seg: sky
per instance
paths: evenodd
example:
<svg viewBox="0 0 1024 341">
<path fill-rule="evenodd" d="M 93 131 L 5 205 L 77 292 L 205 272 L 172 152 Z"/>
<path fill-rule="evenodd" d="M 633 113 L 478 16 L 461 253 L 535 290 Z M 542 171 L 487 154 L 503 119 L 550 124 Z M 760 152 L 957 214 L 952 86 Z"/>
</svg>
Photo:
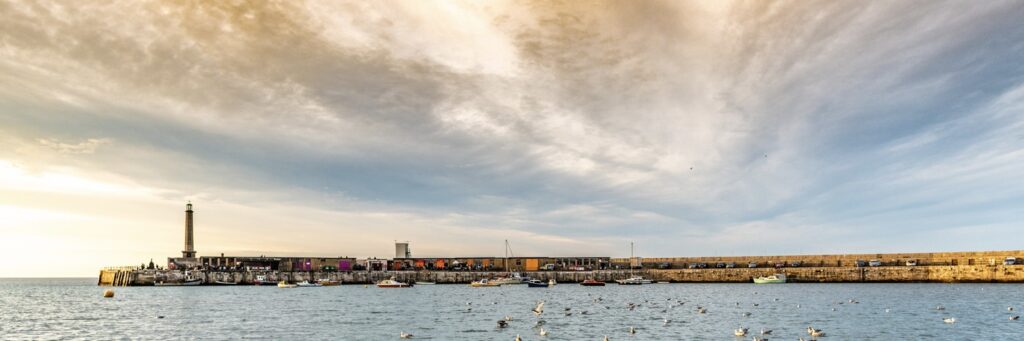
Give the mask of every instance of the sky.
<svg viewBox="0 0 1024 341">
<path fill-rule="evenodd" d="M 184 204 L 195 205 L 195 237 L 198 254 L 393 257 L 395 240 L 410 241 L 413 256 L 501 256 L 507 238 L 515 256 L 628 256 L 631 241 L 643 257 L 997 250 L 1024 249 L 1024 27 L 1022 2 L 888 1 L 203 1 L 0 1 L 0 260 L 0 277 L 95 276 L 101 267 L 165 261 L 183 250 Z"/>
</svg>

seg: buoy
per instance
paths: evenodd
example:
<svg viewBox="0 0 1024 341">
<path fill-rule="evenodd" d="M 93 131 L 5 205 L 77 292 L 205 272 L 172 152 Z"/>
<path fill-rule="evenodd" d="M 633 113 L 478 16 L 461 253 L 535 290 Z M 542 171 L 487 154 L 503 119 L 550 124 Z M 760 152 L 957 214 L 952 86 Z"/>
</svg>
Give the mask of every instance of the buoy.
<svg viewBox="0 0 1024 341">
<path fill-rule="evenodd" d="M 103 296 L 105 298 L 113 298 L 114 296 L 114 291 L 110 289 L 108 289 L 104 291 Z"/>
</svg>

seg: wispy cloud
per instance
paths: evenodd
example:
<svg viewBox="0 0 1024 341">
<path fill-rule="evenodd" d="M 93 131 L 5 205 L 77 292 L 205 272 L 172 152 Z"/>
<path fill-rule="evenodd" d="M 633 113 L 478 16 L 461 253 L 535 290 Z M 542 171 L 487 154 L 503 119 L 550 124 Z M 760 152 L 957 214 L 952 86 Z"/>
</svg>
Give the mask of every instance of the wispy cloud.
<svg viewBox="0 0 1024 341">
<path fill-rule="evenodd" d="M 42 2 L 0 2 L 0 144 L 0 157 L 30 174 L 70 171 L 96 181 L 147 188 L 155 206 L 190 199 L 225 210 L 223 220 L 205 232 L 224 236 L 259 208 L 280 208 L 278 222 L 338 241 L 308 248 L 371 251 L 347 238 L 377 227 L 379 240 L 413 239 L 419 250 L 438 253 L 483 252 L 463 244 L 490 245 L 508 237 L 524 238 L 523 248 L 539 253 L 612 253 L 629 239 L 639 240 L 648 255 L 744 253 L 760 240 L 774 240 L 776 252 L 803 252 L 893 250 L 927 232 L 930 242 L 906 246 L 912 250 L 996 248 L 1007 244 L 953 238 L 966 226 L 995 233 L 1018 223 L 1014 213 L 1024 201 L 1022 144 L 1024 67 L 1018 60 L 1024 51 L 1024 6 L 1006 0 L 966 5 L 947 2 L 599 2 L 586 4 L 541 2 L 219 3 L 183 4 L 149 1 L 122 4 Z M 254 220 L 252 226 L 275 238 L 230 242 L 238 250 L 268 249 L 288 233 Z M 812 244 L 759 237 L 796 235 L 817 239 Z M 275 250 L 301 252 L 306 238 Z M 3 194 L 9 202 L 28 196 L 23 189 Z"/>
</svg>

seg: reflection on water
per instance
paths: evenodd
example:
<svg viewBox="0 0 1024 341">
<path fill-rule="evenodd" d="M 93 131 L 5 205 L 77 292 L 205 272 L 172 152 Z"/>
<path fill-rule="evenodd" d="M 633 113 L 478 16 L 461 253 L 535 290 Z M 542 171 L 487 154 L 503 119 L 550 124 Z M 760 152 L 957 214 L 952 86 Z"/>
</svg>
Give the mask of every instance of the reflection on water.
<svg viewBox="0 0 1024 341">
<path fill-rule="evenodd" d="M 463 285 L 434 285 L 403 289 L 352 286 L 285 289 L 252 286 L 115 288 L 116 298 L 104 299 L 94 279 L 0 279 L 0 338 L 167 339 L 192 338 L 215 339 L 235 338 L 378 340 L 397 339 L 401 331 L 413 334 L 415 339 L 458 340 L 513 340 L 518 333 L 525 340 L 601 340 L 605 334 L 613 340 L 655 340 L 678 339 L 719 340 L 749 339 L 763 328 L 773 330 L 771 340 L 794 340 L 807 337 L 807 326 L 826 331 L 826 340 L 875 339 L 1006 339 L 1024 337 L 1024 321 L 1009 320 L 1024 306 L 1021 284 L 656 284 L 641 286 L 582 287 L 574 284 L 560 284 L 552 288 L 528 288 L 524 285 L 474 289 Z M 543 316 L 537 317 L 531 311 L 540 299 L 546 302 Z M 751 331 L 745 339 L 733 336 L 734 330 L 743 326 Z M 545 320 L 546 337 L 538 336 L 537 319 Z M 506 328 L 497 328 L 497 320 L 512 317 Z M 943 323 L 945 317 L 956 317 L 956 324 Z M 706 308 L 706 314 L 697 313 L 698 306 Z M 636 328 L 636 334 L 629 334 L 629 327 Z"/>
</svg>

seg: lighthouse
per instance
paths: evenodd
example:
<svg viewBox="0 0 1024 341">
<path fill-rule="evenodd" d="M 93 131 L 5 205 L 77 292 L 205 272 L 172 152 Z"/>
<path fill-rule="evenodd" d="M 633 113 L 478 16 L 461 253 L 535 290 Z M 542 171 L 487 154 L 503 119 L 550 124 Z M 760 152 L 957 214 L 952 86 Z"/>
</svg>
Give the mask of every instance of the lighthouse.
<svg viewBox="0 0 1024 341">
<path fill-rule="evenodd" d="M 193 217 L 192 205 L 189 201 L 186 206 L 185 217 L 185 248 L 182 252 L 182 256 L 187 259 L 191 259 L 195 258 L 196 254 L 194 247 Z"/>
</svg>

